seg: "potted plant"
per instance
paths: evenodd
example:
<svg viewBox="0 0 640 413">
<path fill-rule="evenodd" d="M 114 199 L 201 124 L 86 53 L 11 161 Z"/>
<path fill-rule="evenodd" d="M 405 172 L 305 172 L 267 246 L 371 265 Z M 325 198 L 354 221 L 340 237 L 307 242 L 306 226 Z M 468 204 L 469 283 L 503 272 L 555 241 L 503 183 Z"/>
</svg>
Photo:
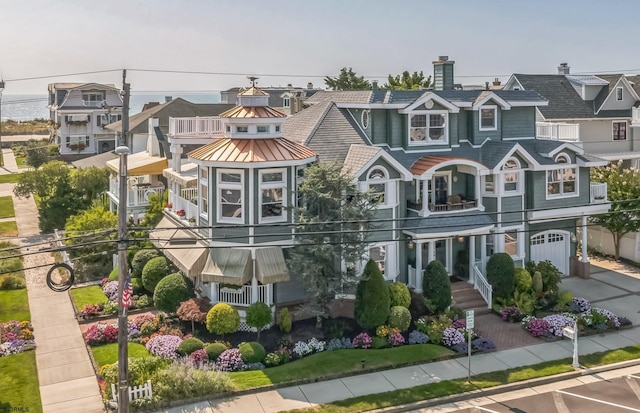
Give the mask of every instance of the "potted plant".
<svg viewBox="0 0 640 413">
<path fill-rule="evenodd" d="M 184 209 L 182 209 L 177 211 L 176 210 L 176 215 L 177 215 L 181 217 L 185 217 L 186 215 L 186 213 Z"/>
</svg>

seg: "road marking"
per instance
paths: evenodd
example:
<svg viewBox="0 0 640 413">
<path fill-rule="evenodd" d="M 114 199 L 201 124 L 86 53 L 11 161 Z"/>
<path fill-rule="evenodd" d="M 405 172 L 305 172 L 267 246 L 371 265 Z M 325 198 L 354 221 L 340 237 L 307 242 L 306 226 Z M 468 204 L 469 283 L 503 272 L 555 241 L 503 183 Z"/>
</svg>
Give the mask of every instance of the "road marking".
<svg viewBox="0 0 640 413">
<path fill-rule="evenodd" d="M 605 401 L 589 397 L 571 393 L 560 390 L 556 390 L 556 392 L 575 397 L 607 405 L 640 413 L 640 409 L 638 409 L 631 407 L 618 404 Z"/>
<path fill-rule="evenodd" d="M 634 393 L 639 400 L 640 398 L 640 386 L 637 381 L 627 377 L 625 380 Z"/>
<path fill-rule="evenodd" d="M 557 392 L 553 392 L 553 398 L 555 406 L 557 410 L 557 413 L 570 413 L 570 411 L 566 405 L 563 399 L 562 395 Z"/>
</svg>

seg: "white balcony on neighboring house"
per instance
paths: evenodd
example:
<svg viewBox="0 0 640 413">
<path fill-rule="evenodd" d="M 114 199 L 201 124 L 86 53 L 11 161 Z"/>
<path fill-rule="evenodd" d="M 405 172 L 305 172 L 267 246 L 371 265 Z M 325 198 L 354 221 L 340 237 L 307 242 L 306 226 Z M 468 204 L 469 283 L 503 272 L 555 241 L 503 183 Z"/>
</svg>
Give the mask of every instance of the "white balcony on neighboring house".
<svg viewBox="0 0 640 413">
<path fill-rule="evenodd" d="M 127 207 L 145 207 L 149 205 L 149 199 L 152 194 L 158 194 L 162 195 L 165 189 L 164 186 L 153 186 L 146 184 L 138 184 L 129 188 L 127 196 Z M 109 194 L 119 205 L 120 192 L 119 181 L 111 176 L 109 184 Z"/>
<path fill-rule="evenodd" d="M 106 107 L 106 101 L 104 100 L 83 100 L 83 106 L 87 107 L 98 108 L 102 108 Z"/>
<path fill-rule="evenodd" d="M 252 302 L 253 287 L 249 285 L 238 286 L 238 288 L 226 286 L 224 284 L 210 283 L 210 290 L 211 294 L 210 298 L 212 303 L 223 302 L 236 306 L 249 306 Z M 257 297 L 259 302 L 263 302 L 269 306 L 273 305 L 273 284 L 257 285 Z"/>
<path fill-rule="evenodd" d="M 632 109 L 632 126 L 640 126 L 640 107 L 635 107 L 633 108 Z"/>
<path fill-rule="evenodd" d="M 579 124 L 548 122 L 536 122 L 536 135 L 538 139 L 547 139 L 572 142 L 580 142 Z"/>
<path fill-rule="evenodd" d="M 184 211 L 184 218 L 188 220 L 192 219 L 197 221 L 198 213 L 197 196 L 198 198 L 197 188 L 186 188 L 180 190 L 180 196 L 170 189 L 169 188 L 168 201 L 172 206 L 171 210 L 174 214 L 178 211 Z"/>
<path fill-rule="evenodd" d="M 224 133 L 222 119 L 216 115 L 211 117 L 193 117 L 169 118 L 169 136 L 175 138 L 204 138 L 217 136 L 221 136 Z"/>
<path fill-rule="evenodd" d="M 607 197 L 607 183 L 590 183 L 590 203 L 594 204 L 595 203 L 604 203 L 608 202 Z"/>
</svg>

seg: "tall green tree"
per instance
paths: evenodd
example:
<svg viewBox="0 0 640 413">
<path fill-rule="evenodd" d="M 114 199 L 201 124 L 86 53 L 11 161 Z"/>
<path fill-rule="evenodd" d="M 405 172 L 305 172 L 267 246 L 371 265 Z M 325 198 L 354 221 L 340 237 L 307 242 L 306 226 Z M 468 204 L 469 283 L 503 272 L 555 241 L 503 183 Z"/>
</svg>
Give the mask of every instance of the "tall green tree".
<svg viewBox="0 0 640 413">
<path fill-rule="evenodd" d="M 296 224 L 296 245 L 290 250 L 289 264 L 294 273 L 300 276 L 311 298 L 307 309 L 317 316 L 318 326 L 322 325 L 322 319 L 328 315 L 328 305 L 336 294 L 350 291 L 360 278 L 355 269 L 360 265 L 366 249 L 366 230 L 370 228 L 376 202 L 375 194 L 359 192 L 352 176 L 343 173 L 341 165 L 330 163 L 315 163 L 306 169 L 303 182 L 299 188 L 302 205 L 295 209 Z"/>
<path fill-rule="evenodd" d="M 604 228 L 611 233 L 613 237 L 615 258 L 619 260 L 620 244 L 621 240 L 624 235 L 631 232 L 636 232 L 640 230 L 640 171 L 630 168 L 623 168 L 621 161 L 598 168 L 591 168 L 591 181 L 607 183 L 607 199 L 612 202 L 610 213 L 591 217 L 592 222 Z"/>
<path fill-rule="evenodd" d="M 49 148 L 50 144 L 46 141 L 38 140 L 34 139 L 30 139 L 25 146 L 25 163 L 34 168 L 38 168 L 50 160 L 51 157 Z"/>
<path fill-rule="evenodd" d="M 68 218 L 91 205 L 92 200 L 101 192 L 106 190 L 108 186 L 108 172 L 94 167 L 76 170 L 69 168 L 63 161 L 52 161 L 44 164 L 41 168 L 21 173 L 13 192 L 19 198 L 34 196 L 38 198 L 39 226 L 43 232 L 50 232 L 64 227 Z"/>
<path fill-rule="evenodd" d="M 343 67 L 337 77 L 325 76 L 325 84 L 332 90 L 364 90 L 371 89 L 371 84 L 363 76 L 359 76 L 353 71 L 351 67 Z"/>
<path fill-rule="evenodd" d="M 370 330 L 385 323 L 390 313 L 390 297 L 389 290 L 382 274 L 376 262 L 370 259 L 366 265 L 362 277 L 357 286 L 356 296 L 354 310 L 354 317 L 356 321 L 363 329 Z"/>
<path fill-rule="evenodd" d="M 70 250 L 70 256 L 75 257 L 104 252 L 115 252 L 116 248 L 115 242 L 107 242 L 101 243 L 101 241 L 115 240 L 117 237 L 117 229 L 118 219 L 116 215 L 102 206 L 98 205 L 81 211 L 77 214 L 70 217 L 66 222 L 65 226 L 66 246 L 78 246 Z"/>
<path fill-rule="evenodd" d="M 411 75 L 409 71 L 404 71 L 402 74 L 394 76 L 390 75 L 388 77 L 388 83 L 382 86 L 382 89 L 397 90 L 417 90 L 423 88 L 429 88 L 431 85 L 431 76 L 425 77 L 422 71 L 419 72 L 415 71 Z"/>
</svg>

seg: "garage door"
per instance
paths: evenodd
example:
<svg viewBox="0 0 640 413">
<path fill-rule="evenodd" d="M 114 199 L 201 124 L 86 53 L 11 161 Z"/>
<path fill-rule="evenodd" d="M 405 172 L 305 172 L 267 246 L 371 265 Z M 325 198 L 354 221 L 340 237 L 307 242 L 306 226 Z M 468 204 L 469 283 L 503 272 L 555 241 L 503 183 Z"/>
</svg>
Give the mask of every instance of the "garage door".
<svg viewBox="0 0 640 413">
<path fill-rule="evenodd" d="M 569 271 L 569 247 L 570 238 L 568 232 L 560 231 L 547 231 L 533 235 L 530 239 L 530 260 L 536 262 L 548 260 L 559 269 L 562 274 L 568 275 Z"/>
</svg>

